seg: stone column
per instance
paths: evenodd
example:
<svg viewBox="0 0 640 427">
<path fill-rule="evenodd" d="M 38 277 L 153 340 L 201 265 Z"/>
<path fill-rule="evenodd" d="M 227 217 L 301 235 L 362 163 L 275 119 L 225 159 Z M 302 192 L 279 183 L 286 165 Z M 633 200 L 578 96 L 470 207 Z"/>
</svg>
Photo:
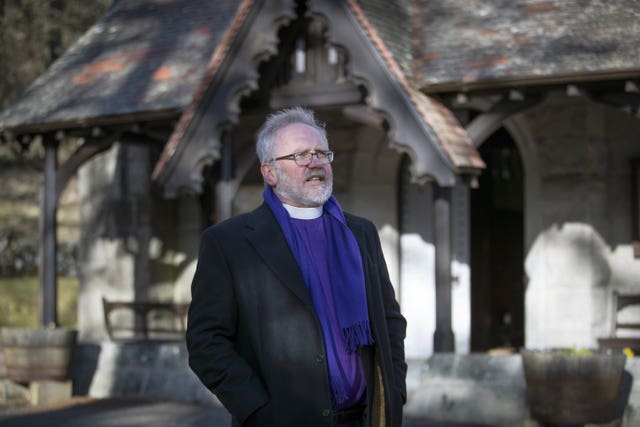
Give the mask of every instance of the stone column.
<svg viewBox="0 0 640 427">
<path fill-rule="evenodd" d="M 149 146 L 137 144 L 127 144 L 123 146 L 125 159 L 123 182 L 124 186 L 121 190 L 125 199 L 129 204 L 131 214 L 129 221 L 128 250 L 134 260 L 133 294 L 136 301 L 144 301 L 149 299 L 149 291 L 151 283 L 150 260 L 149 250 L 152 235 L 151 222 L 151 206 L 150 193 L 151 192 Z"/>
<path fill-rule="evenodd" d="M 451 277 L 452 245 L 451 240 L 451 188 L 435 186 L 434 190 L 434 235 L 436 259 L 436 329 L 434 335 L 434 352 L 454 352 L 454 335 L 452 330 Z"/>
</svg>

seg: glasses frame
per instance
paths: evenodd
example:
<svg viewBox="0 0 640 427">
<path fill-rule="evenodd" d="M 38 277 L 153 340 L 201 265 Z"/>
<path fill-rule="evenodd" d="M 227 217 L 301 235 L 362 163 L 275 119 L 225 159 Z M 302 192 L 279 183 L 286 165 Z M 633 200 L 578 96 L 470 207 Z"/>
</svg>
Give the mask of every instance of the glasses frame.
<svg viewBox="0 0 640 427">
<path fill-rule="evenodd" d="M 318 150 L 314 151 L 310 151 L 298 152 L 294 153 L 273 158 L 268 161 L 272 162 L 280 160 L 292 160 L 299 166 L 306 166 L 310 165 L 313 161 L 313 155 L 323 164 L 331 164 L 334 159 L 334 152 L 330 150 L 325 151 Z M 311 155 L 307 163 L 300 163 L 300 160 L 304 162 L 307 156 Z M 324 160 L 319 156 L 324 156 Z"/>
</svg>

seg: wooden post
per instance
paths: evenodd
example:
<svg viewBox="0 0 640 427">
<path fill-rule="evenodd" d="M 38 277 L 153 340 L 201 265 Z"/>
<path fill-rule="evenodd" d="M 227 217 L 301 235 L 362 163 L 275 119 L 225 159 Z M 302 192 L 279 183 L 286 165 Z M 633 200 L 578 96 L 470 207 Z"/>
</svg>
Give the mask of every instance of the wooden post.
<svg viewBox="0 0 640 427">
<path fill-rule="evenodd" d="M 451 195 L 451 189 L 435 185 L 434 190 L 434 227 L 436 278 L 436 329 L 434 335 L 434 352 L 453 352 L 455 348 L 452 326 L 451 268 L 452 254 Z"/>
<path fill-rule="evenodd" d="M 44 178 L 41 205 L 40 232 L 41 236 L 40 247 L 40 268 L 39 274 L 40 288 L 39 311 L 41 325 L 46 327 L 57 326 L 57 293 L 56 284 L 57 230 L 56 213 L 57 209 L 56 184 L 57 154 L 58 141 L 51 135 L 44 135 L 43 142 L 45 153 Z"/>
</svg>

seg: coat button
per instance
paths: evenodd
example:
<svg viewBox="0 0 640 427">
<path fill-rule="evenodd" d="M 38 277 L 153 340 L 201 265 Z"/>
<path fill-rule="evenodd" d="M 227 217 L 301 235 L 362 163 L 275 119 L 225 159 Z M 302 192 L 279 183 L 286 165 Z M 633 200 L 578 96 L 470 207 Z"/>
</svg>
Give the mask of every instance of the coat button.
<svg viewBox="0 0 640 427">
<path fill-rule="evenodd" d="M 331 410 L 327 409 L 324 409 L 322 412 L 322 416 L 327 417 L 330 415 L 331 415 Z"/>
</svg>

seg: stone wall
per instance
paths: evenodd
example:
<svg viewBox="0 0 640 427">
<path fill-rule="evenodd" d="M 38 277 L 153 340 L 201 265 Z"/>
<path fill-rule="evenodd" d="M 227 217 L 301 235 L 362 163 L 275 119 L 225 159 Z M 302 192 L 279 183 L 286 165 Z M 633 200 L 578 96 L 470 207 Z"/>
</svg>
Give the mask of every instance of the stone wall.
<svg viewBox="0 0 640 427">
<path fill-rule="evenodd" d="M 200 382 L 188 367 L 186 349 L 183 343 L 157 342 L 118 343 L 110 342 L 103 342 L 98 344 L 80 344 L 76 351 L 72 373 L 75 395 L 86 395 L 97 398 L 115 397 L 120 398 L 138 398 L 195 402 L 205 404 L 217 404 L 217 400 Z"/>
<path fill-rule="evenodd" d="M 611 291 L 615 289 L 631 292 L 640 292 L 640 260 L 633 257 L 631 243 L 630 158 L 640 154 L 637 137 L 640 132 L 640 120 L 626 113 L 604 105 L 594 103 L 583 97 L 569 97 L 562 93 L 552 93 L 545 103 L 526 114 L 524 118 L 536 147 L 537 159 L 523 158 L 525 171 L 534 175 L 525 191 L 532 191 L 532 179 L 538 187 L 537 198 L 527 207 L 526 220 L 531 238 L 526 259 L 528 282 L 526 297 L 526 342 L 528 347 L 595 347 L 597 337 L 609 335 L 610 301 Z M 540 169 L 531 171 L 533 163 Z"/>
<path fill-rule="evenodd" d="M 192 278 L 202 224 L 202 213 L 196 197 L 187 195 L 174 200 L 164 199 L 151 189 L 149 169 L 153 163 L 149 148 L 139 145 L 114 144 L 112 148 L 83 165 L 79 172 L 79 192 L 81 237 L 79 245 L 79 268 L 80 288 L 78 300 L 78 327 L 81 341 L 98 342 L 107 339 L 101 298 L 110 300 L 187 302 L 190 297 L 189 286 Z"/>
</svg>

